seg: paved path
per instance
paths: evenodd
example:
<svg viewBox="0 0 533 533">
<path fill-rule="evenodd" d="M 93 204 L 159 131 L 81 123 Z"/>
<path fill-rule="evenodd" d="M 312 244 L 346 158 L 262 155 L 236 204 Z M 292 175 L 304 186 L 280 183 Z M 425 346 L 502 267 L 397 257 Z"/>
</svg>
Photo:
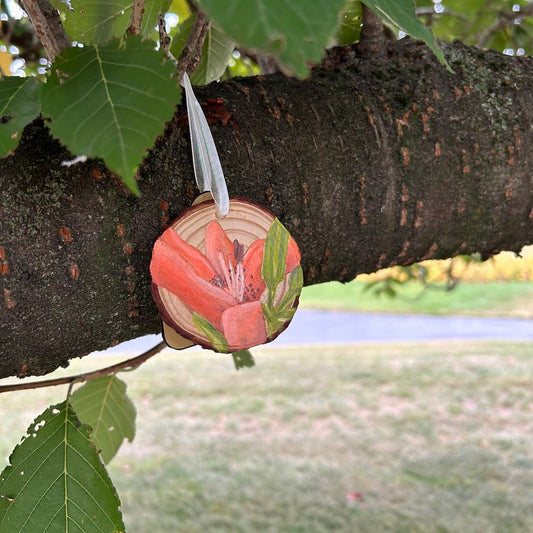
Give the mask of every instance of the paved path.
<svg viewBox="0 0 533 533">
<path fill-rule="evenodd" d="M 516 341 L 533 340 L 533 320 L 505 318 L 485 318 L 441 316 L 384 314 L 325 311 L 299 309 L 288 329 L 269 345 L 278 346 L 328 343 L 326 344 L 417 341 L 455 339 L 502 340 Z M 120 353 L 134 354 L 142 352 L 161 341 L 160 336 L 150 335 L 120 345 L 105 352 L 105 354 Z"/>
<path fill-rule="evenodd" d="M 286 344 L 319 343 L 350 343 L 416 341 L 450 339 L 533 340 L 533 320 L 519 319 L 440 316 L 384 314 L 354 313 L 300 309 L 296 314 L 290 326 L 273 344 L 280 345 Z"/>
</svg>

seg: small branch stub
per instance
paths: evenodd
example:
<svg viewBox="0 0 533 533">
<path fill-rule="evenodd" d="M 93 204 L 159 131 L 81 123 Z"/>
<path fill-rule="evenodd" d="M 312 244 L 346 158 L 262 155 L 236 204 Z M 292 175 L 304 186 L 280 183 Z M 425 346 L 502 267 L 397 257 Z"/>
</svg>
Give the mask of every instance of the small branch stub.
<svg viewBox="0 0 533 533">
<path fill-rule="evenodd" d="M 72 44 L 61 22 L 58 11 L 54 8 L 48 0 L 21 0 L 19 2 L 28 15 L 35 29 L 37 35 L 45 50 L 50 61 L 54 61 L 55 57 Z"/>
</svg>

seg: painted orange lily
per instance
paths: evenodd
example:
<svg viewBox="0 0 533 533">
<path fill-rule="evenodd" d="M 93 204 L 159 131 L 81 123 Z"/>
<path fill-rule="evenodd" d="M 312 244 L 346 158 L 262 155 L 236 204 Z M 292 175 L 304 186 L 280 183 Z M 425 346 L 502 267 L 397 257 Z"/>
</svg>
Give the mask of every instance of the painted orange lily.
<svg viewBox="0 0 533 533">
<path fill-rule="evenodd" d="M 207 225 L 205 237 L 205 255 L 196 248 L 184 241 L 172 227 L 167 229 L 155 244 L 150 268 L 154 284 L 164 288 L 176 295 L 190 311 L 209 321 L 226 339 L 231 352 L 242 350 L 268 341 L 266 322 L 262 310 L 261 299 L 267 289 L 261 274 L 265 239 L 255 240 L 247 249 L 236 240 L 232 242 L 217 221 L 212 221 Z M 300 254 L 294 239 L 290 238 L 287 253 L 285 274 L 292 272 L 300 263 Z"/>
</svg>

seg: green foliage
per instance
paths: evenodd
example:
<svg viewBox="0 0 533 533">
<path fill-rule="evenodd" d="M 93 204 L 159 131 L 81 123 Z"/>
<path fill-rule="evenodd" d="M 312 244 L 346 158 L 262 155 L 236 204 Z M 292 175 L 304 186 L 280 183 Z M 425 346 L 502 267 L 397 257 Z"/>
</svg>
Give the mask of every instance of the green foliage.
<svg viewBox="0 0 533 533">
<path fill-rule="evenodd" d="M 512 2 L 477 0 L 443 0 L 439 4 L 439 12 L 435 12 L 434 3 L 430 0 L 417 0 L 417 5 L 422 11 L 421 17 L 426 26 L 430 27 L 438 38 L 448 40 L 460 39 L 467 44 L 480 46 L 495 49 L 501 52 L 505 50 L 516 53 L 522 48 L 521 54 L 533 54 L 533 19 L 522 15 L 522 9 L 531 5 L 527 0 L 516 0 Z"/>
<path fill-rule="evenodd" d="M 192 85 L 205 85 L 220 78 L 224 72 L 232 55 L 235 45 L 234 41 L 227 37 L 223 31 L 215 25 L 211 24 L 205 39 L 202 51 L 202 57 L 198 65 L 190 78 Z M 190 16 L 180 26 L 180 31 L 173 38 L 170 50 L 175 58 L 179 58 L 180 54 L 184 47 L 196 17 Z"/>
<path fill-rule="evenodd" d="M 14 450 L 10 457 L 10 464 L 0 475 L 0 533 L 63 533 L 69 531 L 92 533 L 96 531 L 116 532 L 124 531 L 118 496 L 90 438 L 90 427 L 81 423 L 67 400 L 66 402 L 50 407 L 32 423 L 25 438 Z"/>
<path fill-rule="evenodd" d="M 0 157 L 6 156 L 18 143 L 23 127 L 32 120 L 33 120 L 40 110 L 39 93 L 40 87 L 36 82 L 34 78 L 9 78 L 4 80 L 0 84 Z"/>
<path fill-rule="evenodd" d="M 441 63 L 447 64 L 446 60 L 442 51 L 438 46 L 431 30 L 424 26 L 416 16 L 415 9 L 414 0 L 365 0 L 365 4 L 369 7 L 383 19 L 412 37 L 424 41 L 437 57 Z"/>
<path fill-rule="evenodd" d="M 130 38 L 123 43 L 117 40 L 103 46 L 94 45 L 83 48 L 72 48 L 65 51 L 52 66 L 52 74 L 43 89 L 42 108 L 44 114 L 52 118 L 50 126 L 52 133 L 68 146 L 74 153 L 103 158 L 108 167 L 119 174 L 131 191 L 138 192 L 134 176 L 146 150 L 151 147 L 157 135 L 161 133 L 165 122 L 171 119 L 179 96 L 175 79 L 170 79 L 175 69 L 170 61 L 163 62 L 163 54 L 154 50 L 150 42 L 141 42 L 140 38 Z"/>
<path fill-rule="evenodd" d="M 80 419 L 92 427 L 91 439 L 100 451 L 103 461 L 107 464 L 114 456 L 126 438 L 131 442 L 135 435 L 135 422 L 136 410 L 126 392 L 126 384 L 115 375 L 111 374 L 97 378 L 91 380 L 74 392 L 71 398 L 72 405 Z"/>
<path fill-rule="evenodd" d="M 58 5 L 62 4 L 66 16 L 64 24 L 66 30 L 71 39 L 88 44 L 97 43 L 104 43 L 114 38 L 119 37 L 125 32 L 129 25 L 130 21 L 128 11 L 130 11 L 132 3 L 130 0 L 108 0 L 106 3 L 99 0 L 71 0 L 72 9 L 66 8 L 64 2 L 58 1 Z"/>
<path fill-rule="evenodd" d="M 130 18 L 133 4 L 132 0 L 108 0 L 104 2 L 100 0 L 72 0 L 70 9 L 62 0 L 56 0 L 52 3 L 63 13 L 65 30 L 73 40 L 87 44 L 100 43 L 105 43 L 114 38 L 122 36 L 130 25 Z M 166 12 L 170 5 L 170 0 L 146 0 L 144 10 L 142 25 L 142 35 L 147 36 L 153 31 L 157 23 L 157 14 Z"/>
<path fill-rule="evenodd" d="M 337 33 L 337 41 L 338 45 L 343 46 L 352 44 L 358 41 L 360 37 L 361 26 L 362 22 L 362 3 L 358 0 L 349 0 L 345 7 L 341 12 L 339 18 L 339 25 Z"/>
<path fill-rule="evenodd" d="M 218 0 L 199 0 L 201 5 L 213 20 L 217 22 L 224 30 L 242 46 L 252 49 L 257 49 L 271 54 L 278 58 L 285 67 L 299 76 L 304 76 L 308 71 L 307 63 L 319 61 L 337 26 L 337 15 L 346 0 L 309 0 L 300 3 L 287 0 L 235 0 L 231 2 L 222 2 Z"/>
</svg>

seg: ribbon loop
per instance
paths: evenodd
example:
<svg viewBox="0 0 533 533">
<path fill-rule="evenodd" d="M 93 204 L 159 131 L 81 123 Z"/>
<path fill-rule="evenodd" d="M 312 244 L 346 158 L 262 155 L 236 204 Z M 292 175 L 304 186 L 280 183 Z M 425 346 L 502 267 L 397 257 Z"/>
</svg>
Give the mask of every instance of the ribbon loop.
<svg viewBox="0 0 533 533">
<path fill-rule="evenodd" d="M 182 85 L 185 90 L 193 159 L 193 163 L 196 182 L 200 192 L 211 192 L 217 208 L 217 214 L 221 217 L 225 217 L 229 211 L 229 196 L 223 172 L 214 140 L 202 109 L 194 94 L 188 75 L 184 73 L 182 80 Z"/>
</svg>

